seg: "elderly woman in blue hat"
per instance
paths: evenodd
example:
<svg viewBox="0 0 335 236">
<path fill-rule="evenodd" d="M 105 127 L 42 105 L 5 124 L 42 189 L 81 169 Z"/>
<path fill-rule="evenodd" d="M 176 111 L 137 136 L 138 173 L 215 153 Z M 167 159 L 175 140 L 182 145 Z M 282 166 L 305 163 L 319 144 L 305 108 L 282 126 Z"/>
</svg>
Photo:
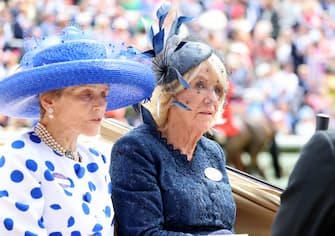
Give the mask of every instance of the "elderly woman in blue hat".
<svg viewBox="0 0 335 236">
<path fill-rule="evenodd" d="M 24 55 L 19 71 L 0 82 L 0 112 L 13 117 L 38 119 L 38 122 L 32 131 L 23 134 L 11 140 L 0 152 L 0 235 L 113 235 L 114 221 L 114 212 L 111 200 L 111 186 L 109 172 L 110 160 L 97 150 L 77 143 L 80 134 L 92 136 L 97 134 L 106 109 L 110 110 L 137 103 L 150 97 L 155 85 L 154 76 L 149 66 L 130 59 L 122 49 L 116 51 L 117 47 L 95 41 L 76 27 L 68 26 L 59 36 L 43 39 L 31 50 Z"/>
<path fill-rule="evenodd" d="M 122 137 L 113 145 L 111 162 L 112 194 L 118 228 L 118 235 L 124 236 L 143 235 L 188 235 L 231 234 L 234 230 L 236 208 L 227 174 L 225 169 L 226 163 L 224 152 L 219 145 L 203 136 L 214 124 L 221 113 L 228 87 L 227 73 L 224 65 L 211 47 L 204 43 L 182 39 L 177 33 L 179 25 L 189 18 L 181 17 L 177 18 L 173 21 L 170 32 L 166 41 L 164 36 L 163 19 L 168 15 L 169 7 L 164 4 L 157 12 L 160 22 L 160 31 L 153 36 L 153 50 L 146 53 L 153 54 L 153 69 L 156 76 L 157 84 L 150 102 L 141 107 L 142 116 L 144 123 Z"/>
</svg>

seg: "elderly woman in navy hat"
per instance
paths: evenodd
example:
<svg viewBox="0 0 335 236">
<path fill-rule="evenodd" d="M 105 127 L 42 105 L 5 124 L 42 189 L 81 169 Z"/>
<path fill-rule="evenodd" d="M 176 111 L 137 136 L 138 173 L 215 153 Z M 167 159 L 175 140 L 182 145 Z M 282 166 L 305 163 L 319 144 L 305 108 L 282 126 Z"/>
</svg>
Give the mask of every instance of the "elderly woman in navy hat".
<svg viewBox="0 0 335 236">
<path fill-rule="evenodd" d="M 225 99 L 228 86 L 227 74 L 224 64 L 208 45 L 200 42 L 185 40 L 181 39 L 177 33 L 179 25 L 189 18 L 181 17 L 177 18 L 173 21 L 170 32 L 166 41 L 164 35 L 163 20 L 169 13 L 169 5 L 164 5 L 158 10 L 157 15 L 160 19 L 160 31 L 153 36 L 153 50 L 148 52 L 153 55 L 153 69 L 156 75 L 157 84 L 150 102 L 141 107 L 142 116 L 144 123 L 122 137 L 113 145 L 111 162 L 112 194 L 118 228 L 118 235 L 124 236 L 143 235 L 190 235 L 231 234 L 234 230 L 236 208 L 227 174 L 225 169 L 226 163 L 224 152 L 219 145 L 203 136 L 212 126 L 220 115 Z"/>
<path fill-rule="evenodd" d="M 24 55 L 19 71 L 0 82 L 0 112 L 13 117 L 39 119 L 32 131 L 23 134 L 11 140 L 0 152 L 0 235 L 109 235 L 113 235 L 114 221 L 114 212 L 111 200 L 111 186 L 109 172 L 109 159 L 97 150 L 78 144 L 78 138 L 81 134 L 91 136 L 96 135 L 107 107 L 110 110 L 137 103 L 150 97 L 155 85 L 154 77 L 149 66 L 126 58 L 126 50 L 119 49 L 117 54 L 115 46 L 97 42 L 76 27 L 68 26 L 58 37 L 52 37 L 39 41 L 35 47 Z"/>
</svg>

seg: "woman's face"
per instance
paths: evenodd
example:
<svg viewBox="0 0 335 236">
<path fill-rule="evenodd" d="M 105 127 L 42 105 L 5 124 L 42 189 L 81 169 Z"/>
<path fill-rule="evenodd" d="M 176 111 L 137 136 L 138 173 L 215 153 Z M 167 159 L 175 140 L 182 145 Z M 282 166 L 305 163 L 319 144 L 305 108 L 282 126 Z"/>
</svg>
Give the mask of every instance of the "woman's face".
<svg viewBox="0 0 335 236">
<path fill-rule="evenodd" d="M 180 102 L 191 108 L 191 111 L 184 110 L 173 106 L 170 108 L 170 112 L 174 112 L 176 114 L 175 118 L 185 122 L 185 125 L 190 126 L 194 129 L 198 129 L 200 132 L 205 133 L 212 125 L 218 111 L 223 102 L 222 99 L 224 99 L 224 89 L 223 85 L 219 81 L 219 76 L 212 66 L 208 62 L 204 62 L 201 66 L 200 72 L 197 75 L 190 83 L 190 89 L 186 89 L 181 92 L 177 95 L 175 99 Z"/>
<path fill-rule="evenodd" d="M 52 119 L 52 123 L 61 126 L 63 130 L 65 129 L 77 134 L 83 134 L 89 136 L 95 135 L 99 132 L 100 123 L 105 113 L 107 104 L 106 99 L 109 92 L 109 88 L 108 85 L 100 84 L 88 85 L 68 87 L 62 90 L 61 96 L 54 98 L 52 104 L 54 118 Z"/>
</svg>

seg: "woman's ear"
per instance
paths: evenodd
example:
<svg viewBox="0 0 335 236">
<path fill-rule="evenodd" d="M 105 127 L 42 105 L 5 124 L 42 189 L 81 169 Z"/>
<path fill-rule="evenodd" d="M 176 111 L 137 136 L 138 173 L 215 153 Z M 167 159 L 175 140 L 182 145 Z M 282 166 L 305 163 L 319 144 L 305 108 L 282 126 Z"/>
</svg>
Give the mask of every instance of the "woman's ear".
<svg viewBox="0 0 335 236">
<path fill-rule="evenodd" d="M 49 93 L 44 93 L 39 95 L 40 103 L 43 109 L 44 108 L 46 110 L 50 107 L 51 107 L 53 103 L 53 99 L 54 100 L 52 95 Z"/>
</svg>

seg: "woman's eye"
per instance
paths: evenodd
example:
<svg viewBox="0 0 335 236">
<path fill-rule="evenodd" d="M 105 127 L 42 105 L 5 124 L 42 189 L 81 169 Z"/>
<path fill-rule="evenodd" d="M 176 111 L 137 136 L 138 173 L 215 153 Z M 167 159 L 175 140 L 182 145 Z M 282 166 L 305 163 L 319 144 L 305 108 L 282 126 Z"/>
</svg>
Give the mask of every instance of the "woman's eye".
<svg viewBox="0 0 335 236">
<path fill-rule="evenodd" d="M 108 92 L 103 92 L 101 95 L 102 97 L 107 99 L 108 96 Z"/>
<path fill-rule="evenodd" d="M 82 96 L 84 99 L 89 99 L 93 98 L 93 94 L 91 93 L 83 93 Z"/>
<path fill-rule="evenodd" d="M 109 91 L 106 91 L 102 92 L 104 95 L 106 98 L 109 94 Z"/>
<path fill-rule="evenodd" d="M 221 97 L 223 94 L 223 89 L 219 87 L 215 87 L 214 90 L 215 94 L 216 94 Z"/>
<path fill-rule="evenodd" d="M 203 82 L 202 81 L 198 81 L 200 82 L 197 82 L 195 86 L 196 86 L 196 89 L 201 89 L 205 88 L 205 86 Z"/>
</svg>

